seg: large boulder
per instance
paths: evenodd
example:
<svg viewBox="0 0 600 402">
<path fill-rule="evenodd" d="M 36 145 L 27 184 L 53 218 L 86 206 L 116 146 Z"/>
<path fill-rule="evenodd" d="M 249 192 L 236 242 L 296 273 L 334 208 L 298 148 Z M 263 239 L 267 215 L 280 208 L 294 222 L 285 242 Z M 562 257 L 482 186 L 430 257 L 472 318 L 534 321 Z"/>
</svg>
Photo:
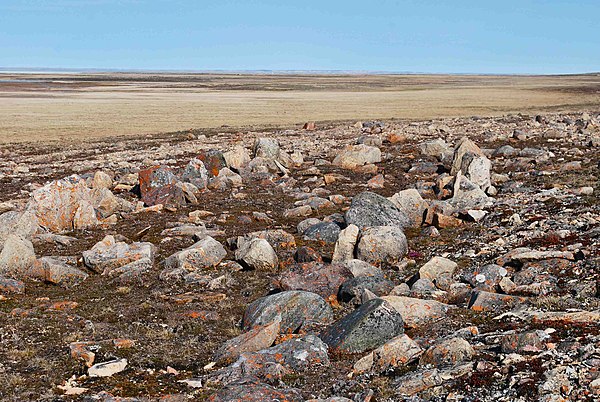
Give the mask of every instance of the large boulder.
<svg viewBox="0 0 600 402">
<path fill-rule="evenodd" d="M 245 148 L 237 144 L 233 149 L 229 151 L 224 153 L 223 156 L 228 167 L 237 171 L 239 171 L 243 168 L 247 166 L 251 159 L 249 154 Z"/>
<path fill-rule="evenodd" d="M 404 329 L 404 325 L 402 317 L 393 307 L 382 299 L 376 298 L 363 303 L 360 307 L 334 323 L 323 331 L 320 336 L 323 341 L 334 351 L 349 353 L 361 353 L 379 347 L 391 339 L 403 333 Z"/>
<path fill-rule="evenodd" d="M 411 226 L 416 227 L 420 226 L 423 221 L 425 211 L 429 205 L 427 201 L 424 200 L 416 189 L 406 189 L 394 194 L 390 199 L 391 202 L 410 219 Z"/>
<path fill-rule="evenodd" d="M 13 211 L 10 211 L 0 214 L 0 252 L 8 236 L 13 235 L 21 236 L 21 237 L 29 239 L 37 232 L 39 228 L 36 215 L 30 211 L 23 212 Z"/>
<path fill-rule="evenodd" d="M 201 190 L 206 188 L 208 184 L 208 172 L 204 164 L 200 159 L 194 158 L 187 164 L 183 172 L 181 177 L 184 182 L 188 182 L 192 184 L 196 187 Z"/>
<path fill-rule="evenodd" d="M 271 138 L 257 138 L 254 143 L 253 149 L 254 157 L 258 157 L 268 159 L 275 160 L 279 159 L 281 150 L 278 140 Z"/>
<path fill-rule="evenodd" d="M 143 258 L 154 259 L 155 247 L 152 243 L 147 242 L 143 242 L 128 244 L 124 242 L 117 242 L 112 235 L 107 235 L 103 240 L 97 243 L 89 250 L 83 252 L 83 259 L 86 266 L 95 272 L 107 274 L 114 269 L 119 268 L 132 262 Z"/>
<path fill-rule="evenodd" d="M 409 328 L 417 328 L 425 324 L 445 317 L 450 307 L 449 305 L 432 300 L 426 300 L 402 296 L 383 296 L 382 299 L 387 301 L 403 318 L 405 326 Z"/>
<path fill-rule="evenodd" d="M 343 148 L 333 160 L 334 165 L 347 169 L 354 169 L 363 165 L 381 162 L 381 152 L 379 148 L 362 144 L 357 145 L 348 145 Z"/>
<path fill-rule="evenodd" d="M 258 326 L 224 343 L 215 353 L 215 360 L 222 362 L 231 362 L 236 360 L 242 353 L 259 351 L 270 347 L 276 339 L 280 331 L 280 325 L 281 321 L 278 316 L 273 322 L 266 325 Z"/>
<path fill-rule="evenodd" d="M 403 258 L 408 252 L 408 246 L 406 237 L 400 228 L 396 226 L 377 226 L 367 228 L 362 232 L 357 248 L 357 258 L 372 264 L 392 264 L 397 262 Z"/>
<path fill-rule="evenodd" d="M 253 328 L 258 325 L 265 325 L 274 321 L 278 316 L 281 318 L 280 331 L 287 333 L 295 332 L 307 322 L 329 322 L 332 318 L 333 314 L 331 308 L 322 297 L 312 292 L 300 291 L 285 291 L 283 292 L 266 296 L 255 301 L 248 306 L 244 314 L 242 322 L 242 329 L 247 330 Z"/>
<path fill-rule="evenodd" d="M 375 226 L 396 226 L 403 229 L 411 225 L 410 219 L 389 200 L 377 194 L 370 192 L 363 192 L 354 197 L 350 207 L 344 216 L 348 225 L 353 224 L 362 229 Z"/>
</svg>

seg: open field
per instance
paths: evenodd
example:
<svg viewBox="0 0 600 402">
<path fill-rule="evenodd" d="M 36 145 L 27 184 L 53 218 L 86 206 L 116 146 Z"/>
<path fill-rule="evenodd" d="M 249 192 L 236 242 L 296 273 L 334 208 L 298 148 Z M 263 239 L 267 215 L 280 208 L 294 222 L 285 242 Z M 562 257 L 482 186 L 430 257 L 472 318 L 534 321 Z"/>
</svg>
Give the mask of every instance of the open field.
<svg viewBox="0 0 600 402">
<path fill-rule="evenodd" d="M 491 116 L 512 113 L 560 112 L 595 108 L 600 105 L 600 75 L 558 76 L 332 75 L 174 74 L 99 73 L 95 74 L 0 74 L 0 142 L 75 140 L 112 136 L 148 134 L 186 130 L 192 128 L 243 127 L 293 127 L 306 121 L 335 121 L 365 119 L 421 119 L 472 115 Z"/>
</svg>

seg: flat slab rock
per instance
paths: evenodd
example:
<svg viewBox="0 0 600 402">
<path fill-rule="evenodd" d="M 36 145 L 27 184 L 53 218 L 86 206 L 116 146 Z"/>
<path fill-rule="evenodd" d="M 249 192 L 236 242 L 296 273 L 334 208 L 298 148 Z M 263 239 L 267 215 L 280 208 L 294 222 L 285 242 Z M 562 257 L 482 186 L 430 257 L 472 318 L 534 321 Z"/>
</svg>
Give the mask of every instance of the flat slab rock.
<svg viewBox="0 0 600 402">
<path fill-rule="evenodd" d="M 340 287 L 345 281 L 353 277 L 353 274 L 347 266 L 340 264 L 329 264 L 314 262 L 307 262 L 309 263 L 295 264 L 290 267 L 277 278 L 276 284 L 280 289 L 287 290 L 303 290 L 316 293 L 326 299 L 337 295 Z"/>
<path fill-rule="evenodd" d="M 244 314 L 242 322 L 242 329 L 247 330 L 259 325 L 265 325 L 272 322 L 279 317 L 281 318 L 280 331 L 286 333 L 294 332 L 303 326 L 307 321 L 310 322 L 326 323 L 331 321 L 333 317 L 333 313 L 330 307 L 322 297 L 315 293 L 303 291 L 286 291 L 266 296 L 255 301 L 248 306 Z"/>
<path fill-rule="evenodd" d="M 93 246 L 92 249 L 83 252 L 83 258 L 86 266 L 96 272 L 100 273 L 107 272 L 125 265 L 137 260 L 144 258 L 154 259 L 155 247 L 152 243 L 146 242 L 128 244 L 124 242 L 117 242 L 112 235 L 107 235 L 104 239 Z"/>
<path fill-rule="evenodd" d="M 427 300 L 402 296 L 383 296 L 382 299 L 387 301 L 395 309 L 400 313 L 404 321 L 404 325 L 409 328 L 417 328 L 422 325 L 435 320 L 445 317 L 447 312 L 450 308 L 449 305 L 433 300 Z"/>
<path fill-rule="evenodd" d="M 361 353 L 379 347 L 389 340 L 403 333 L 404 329 L 404 324 L 401 315 L 388 303 L 381 299 L 377 298 L 363 303 L 360 307 L 342 318 L 324 330 L 320 336 L 323 341 L 328 344 L 332 351 L 348 353 Z"/>
<path fill-rule="evenodd" d="M 254 379 L 248 380 L 241 380 L 237 382 L 229 384 L 215 394 L 208 398 L 208 402 L 270 402 L 274 401 L 285 402 L 303 402 L 304 400 L 298 390 L 292 389 L 281 390 L 260 382 Z"/>
</svg>

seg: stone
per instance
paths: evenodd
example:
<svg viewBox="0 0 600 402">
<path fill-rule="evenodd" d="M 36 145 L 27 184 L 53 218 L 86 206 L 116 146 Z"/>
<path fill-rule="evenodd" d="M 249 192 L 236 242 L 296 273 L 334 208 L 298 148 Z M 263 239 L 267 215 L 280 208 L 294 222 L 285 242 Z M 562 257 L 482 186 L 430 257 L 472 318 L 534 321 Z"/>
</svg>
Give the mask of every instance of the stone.
<svg viewBox="0 0 600 402">
<path fill-rule="evenodd" d="M 91 185 L 92 189 L 110 189 L 113 185 L 113 181 L 111 177 L 106 173 L 102 171 L 98 171 L 94 174 Z"/>
<path fill-rule="evenodd" d="M 317 218 L 309 218 L 302 220 L 297 226 L 297 232 L 302 235 L 308 228 L 317 224 L 321 223 L 321 220 Z"/>
<path fill-rule="evenodd" d="M 424 278 L 429 279 L 434 281 L 444 274 L 453 275 L 458 265 L 454 262 L 448 259 L 443 257 L 436 256 L 431 259 L 419 269 L 419 274 L 420 278 Z"/>
<path fill-rule="evenodd" d="M 269 229 L 267 230 L 259 231 L 248 233 L 243 236 L 238 236 L 233 245 L 240 249 L 244 243 L 253 239 L 258 238 L 267 240 L 275 251 L 295 249 L 296 245 L 295 239 L 293 235 L 281 229 Z"/>
<path fill-rule="evenodd" d="M 299 206 L 294 208 L 288 209 L 285 210 L 283 214 L 284 218 L 293 218 L 309 216 L 311 215 L 313 211 L 311 207 L 308 205 L 302 205 L 304 206 Z"/>
<path fill-rule="evenodd" d="M 320 336 L 323 341 L 329 346 L 332 351 L 347 353 L 361 353 L 379 347 L 391 339 L 403 333 L 404 327 L 402 316 L 390 305 L 382 299 L 373 299 L 364 303 L 357 309 L 337 321 L 323 331 Z"/>
<path fill-rule="evenodd" d="M 253 150 L 254 158 L 258 157 L 275 160 L 279 159 L 281 150 L 279 143 L 276 139 L 272 138 L 257 138 L 254 143 Z"/>
<path fill-rule="evenodd" d="M 223 373 L 219 373 L 221 378 L 225 378 L 225 382 L 242 378 L 249 376 L 272 382 L 280 380 L 284 375 L 293 373 L 300 374 L 309 369 L 321 366 L 329 366 L 328 346 L 315 335 L 305 335 L 305 336 L 288 340 L 270 348 L 255 352 L 248 352 L 242 353 L 237 361 L 232 365 L 223 369 Z"/>
<path fill-rule="evenodd" d="M 247 330 L 253 328 L 258 325 L 265 325 L 274 321 L 279 315 L 281 318 L 280 331 L 284 333 L 293 333 L 309 322 L 326 323 L 332 319 L 333 314 L 331 308 L 322 297 L 312 292 L 300 291 L 285 291 L 258 299 L 252 303 L 247 307 L 242 320 L 242 329 Z"/>
<path fill-rule="evenodd" d="M 185 198 L 182 189 L 178 186 L 179 180 L 173 171 L 167 167 L 155 166 L 139 172 L 139 187 L 142 200 L 146 206 L 154 206 L 159 204 L 166 205 L 176 205 L 185 204 Z"/>
<path fill-rule="evenodd" d="M 421 225 L 423 221 L 425 211 L 428 206 L 428 202 L 424 200 L 416 189 L 407 189 L 394 194 L 389 200 L 402 212 L 409 218 L 412 227 L 417 227 Z"/>
<path fill-rule="evenodd" d="M 378 297 L 388 295 L 394 287 L 394 283 L 382 276 L 359 276 L 361 277 L 352 278 L 347 280 L 340 286 L 338 294 L 338 299 L 344 302 L 348 302 L 354 299 L 356 300 L 360 300 L 365 290 L 368 290 Z"/>
<path fill-rule="evenodd" d="M 284 290 L 302 290 L 315 293 L 326 299 L 337 296 L 340 285 L 348 279 L 352 277 L 352 273 L 345 265 L 335 264 L 326 264 L 315 262 L 308 262 L 310 263 L 296 264 L 292 265 L 283 273 L 279 276 L 275 282 L 278 288 Z"/>
<path fill-rule="evenodd" d="M 509 334 L 502 337 L 502 342 L 501 347 L 502 353 L 517 353 L 521 354 L 526 353 L 538 353 L 544 350 L 545 345 L 539 335 L 538 331 L 529 331 L 521 333 Z M 549 336 L 544 333 L 544 338 Z"/>
<path fill-rule="evenodd" d="M 97 243 L 89 250 L 83 252 L 83 259 L 86 266 L 95 272 L 99 273 L 108 272 L 113 269 L 121 267 L 132 262 L 143 258 L 147 258 L 153 261 L 155 252 L 155 247 L 152 243 L 144 242 L 137 242 L 130 244 L 123 242 L 117 242 L 112 235 L 107 235 L 103 240 Z"/>
<path fill-rule="evenodd" d="M 429 141 L 419 144 L 419 149 L 421 154 L 438 158 L 440 160 L 442 159 L 444 154 L 451 152 L 451 150 L 447 143 L 441 138 L 437 138 L 437 139 Z"/>
<path fill-rule="evenodd" d="M 182 181 L 190 183 L 194 185 L 197 189 L 202 190 L 207 188 L 208 182 L 208 172 L 202 160 L 196 158 L 192 158 L 185 167 L 183 172 L 181 176 Z"/>
<path fill-rule="evenodd" d="M 462 137 L 456 145 L 450 175 L 456 176 L 459 171 L 462 170 L 463 164 L 463 159 L 469 154 L 477 156 L 485 156 L 479 147 L 471 140 L 467 137 Z M 467 173 L 463 169 L 463 174 Z"/>
<path fill-rule="evenodd" d="M 554 258 L 570 260 L 574 260 L 574 256 L 572 252 L 566 251 L 551 250 L 543 251 L 534 250 L 527 248 L 516 248 L 500 257 L 496 260 L 497 264 L 502 266 L 509 265 L 514 265 L 515 263 L 522 264 L 528 261 L 544 260 Z"/>
<path fill-rule="evenodd" d="M 406 237 L 400 228 L 396 226 L 379 226 L 375 227 L 366 228 L 361 234 L 357 247 L 357 258 L 375 265 L 380 264 L 393 264 L 401 260 L 408 253 L 408 246 Z"/>
<path fill-rule="evenodd" d="M 85 272 L 75 267 L 71 266 L 56 258 L 50 257 L 41 257 L 34 262 L 32 271 L 38 274 L 33 278 L 66 287 L 70 287 L 75 286 L 87 279 L 89 275 Z"/>
<path fill-rule="evenodd" d="M 383 296 L 382 299 L 388 302 L 402 317 L 404 321 L 404 325 L 408 328 L 418 328 L 427 323 L 444 318 L 450 307 L 449 305 L 433 300 L 426 300 L 402 296 Z"/>
<path fill-rule="evenodd" d="M 164 264 L 166 270 L 181 269 L 188 272 L 203 269 L 211 268 L 217 265 L 226 257 L 227 253 L 222 244 L 209 236 L 207 236 L 189 247 L 170 256 L 166 259 Z"/>
<path fill-rule="evenodd" d="M 507 276 L 508 272 L 505 268 L 495 264 L 488 264 L 481 267 L 476 267 L 470 271 L 464 274 L 464 278 L 474 287 L 484 291 L 495 292 L 497 287 L 503 279 Z"/>
<path fill-rule="evenodd" d="M 367 181 L 366 186 L 372 189 L 381 189 L 385 187 L 385 179 L 383 175 L 382 174 L 378 174 Z"/>
<path fill-rule="evenodd" d="M 236 250 L 235 257 L 241 265 L 251 269 L 270 271 L 276 269 L 278 266 L 279 261 L 277 255 L 272 247 L 267 240 L 258 238 L 256 238 L 244 243 L 241 247 Z"/>
<path fill-rule="evenodd" d="M 316 224 L 311 226 L 304 231 L 304 239 L 307 240 L 322 241 L 326 243 L 335 243 L 337 240 L 341 231 L 341 230 L 338 224 L 331 222 L 320 222 Z"/>
<path fill-rule="evenodd" d="M 105 275 L 107 275 L 112 278 L 118 277 L 119 283 L 130 283 L 141 280 L 142 275 L 149 271 L 153 268 L 153 262 L 150 258 L 144 257 L 117 268 L 112 269 L 103 273 Z"/>
<path fill-rule="evenodd" d="M 236 337 L 225 342 L 215 353 L 215 360 L 222 363 L 227 362 L 231 362 L 237 360 L 242 353 L 259 351 L 270 347 L 275 341 L 279 333 L 281 320 L 278 316 L 272 323 L 256 327 Z"/>
<path fill-rule="evenodd" d="M 21 281 L 0 276 L 0 294 L 5 293 L 23 294 L 25 291 L 25 284 Z"/>
<path fill-rule="evenodd" d="M 340 231 L 339 235 L 335 245 L 334 252 L 332 258 L 332 262 L 338 262 L 352 260 L 354 257 L 354 251 L 356 243 L 358 239 L 359 229 L 355 224 L 349 224 L 346 228 Z"/>
<path fill-rule="evenodd" d="M 501 309 L 513 307 L 518 304 L 523 303 L 527 300 L 527 298 L 514 296 L 503 294 L 492 293 L 480 290 L 478 290 L 473 292 L 468 304 L 468 308 L 477 311 L 493 311 Z"/>
<path fill-rule="evenodd" d="M 237 171 L 239 171 L 248 165 L 251 160 L 250 155 L 244 147 L 237 145 L 233 149 L 229 151 L 224 153 L 223 156 L 228 167 Z"/>
<path fill-rule="evenodd" d="M 93 219 L 89 214 L 92 203 L 90 191 L 85 182 L 80 176 L 73 175 L 66 178 L 48 183 L 48 184 L 34 191 L 27 206 L 27 211 L 36 217 L 37 223 L 48 231 L 57 233 L 74 230 L 74 222 L 77 214 L 77 225 L 79 229 L 86 228 L 88 224 L 92 226 L 98 224 L 98 221 Z"/>
<path fill-rule="evenodd" d="M 360 361 L 356 363 L 353 370 L 356 375 L 371 370 L 378 372 L 382 372 L 391 369 L 405 366 L 418 358 L 423 353 L 423 349 L 413 340 L 404 333 L 392 339 L 366 356 Z"/>
<path fill-rule="evenodd" d="M 307 246 L 303 246 L 298 248 L 294 254 L 294 259 L 297 263 L 318 262 L 323 262 L 321 254 L 315 250 Z"/>
<path fill-rule="evenodd" d="M 12 235 L 21 236 L 22 238 L 29 239 L 37 232 L 39 228 L 38 221 L 34 213 L 30 211 L 21 212 L 15 211 L 10 211 L 0 214 L 0 252 L 8 236 Z"/>
<path fill-rule="evenodd" d="M 476 352 L 467 340 L 459 337 L 454 337 L 440 342 L 432 346 L 422 354 L 419 364 L 422 365 L 430 364 L 435 366 L 452 365 L 471 360 Z"/>
<path fill-rule="evenodd" d="M 218 176 L 220 170 L 227 166 L 223 154 L 220 150 L 214 149 L 200 151 L 196 159 L 201 160 L 205 168 L 208 173 L 208 177 L 211 178 Z"/>
<path fill-rule="evenodd" d="M 350 208 L 345 215 L 347 225 L 354 224 L 361 230 L 368 227 L 381 226 L 396 226 L 402 229 L 410 226 L 410 219 L 389 200 L 377 194 L 370 192 L 363 192 L 353 198 Z"/>
<path fill-rule="evenodd" d="M 343 148 L 333 160 L 334 165 L 347 169 L 355 169 L 361 166 L 381 162 L 381 152 L 379 148 L 361 144 L 357 145 L 348 145 Z"/>
<path fill-rule="evenodd" d="M 288 402 L 303 402 L 304 400 L 298 390 L 292 389 L 279 390 L 269 385 L 261 383 L 257 380 L 245 379 L 237 382 L 233 382 L 227 385 L 211 396 L 207 400 L 210 402 L 267 402 L 271 401 Z"/>
<path fill-rule="evenodd" d="M 36 259 L 34 248 L 32 242 L 18 235 L 12 234 L 7 236 L 0 254 L 0 276 L 3 276 L 16 279 L 20 278 L 26 275 L 26 273 L 33 265 Z"/>
<path fill-rule="evenodd" d="M 344 264 L 352 273 L 354 277 L 359 277 L 376 276 L 383 277 L 383 272 L 380 268 L 370 264 L 364 261 L 356 259 L 352 259 L 347 261 L 339 262 Z"/>
<path fill-rule="evenodd" d="M 460 210 L 465 210 L 480 209 L 490 205 L 491 200 L 480 187 L 473 183 L 467 178 L 459 173 L 456 177 L 455 180 L 453 196 L 450 202 L 453 206 Z"/>
<path fill-rule="evenodd" d="M 117 373 L 124 371 L 128 363 L 126 359 L 117 359 L 114 360 L 96 364 L 92 366 L 88 369 L 88 375 L 91 377 L 109 377 Z"/>
</svg>

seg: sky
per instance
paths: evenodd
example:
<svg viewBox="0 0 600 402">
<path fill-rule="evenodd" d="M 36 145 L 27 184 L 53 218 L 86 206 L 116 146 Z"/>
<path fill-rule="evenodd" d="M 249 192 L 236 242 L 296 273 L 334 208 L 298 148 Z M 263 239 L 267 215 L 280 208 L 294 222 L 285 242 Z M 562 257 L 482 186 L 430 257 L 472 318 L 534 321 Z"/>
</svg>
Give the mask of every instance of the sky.
<svg viewBox="0 0 600 402">
<path fill-rule="evenodd" d="M 473 73 L 542 74 L 600 72 L 600 0 L 559 1 L 547 0 L 472 0 L 422 1 L 378 0 L 245 0 L 0 0 L 0 68 L 82 68 L 136 70 L 329 70 L 442 73 Z"/>
</svg>

